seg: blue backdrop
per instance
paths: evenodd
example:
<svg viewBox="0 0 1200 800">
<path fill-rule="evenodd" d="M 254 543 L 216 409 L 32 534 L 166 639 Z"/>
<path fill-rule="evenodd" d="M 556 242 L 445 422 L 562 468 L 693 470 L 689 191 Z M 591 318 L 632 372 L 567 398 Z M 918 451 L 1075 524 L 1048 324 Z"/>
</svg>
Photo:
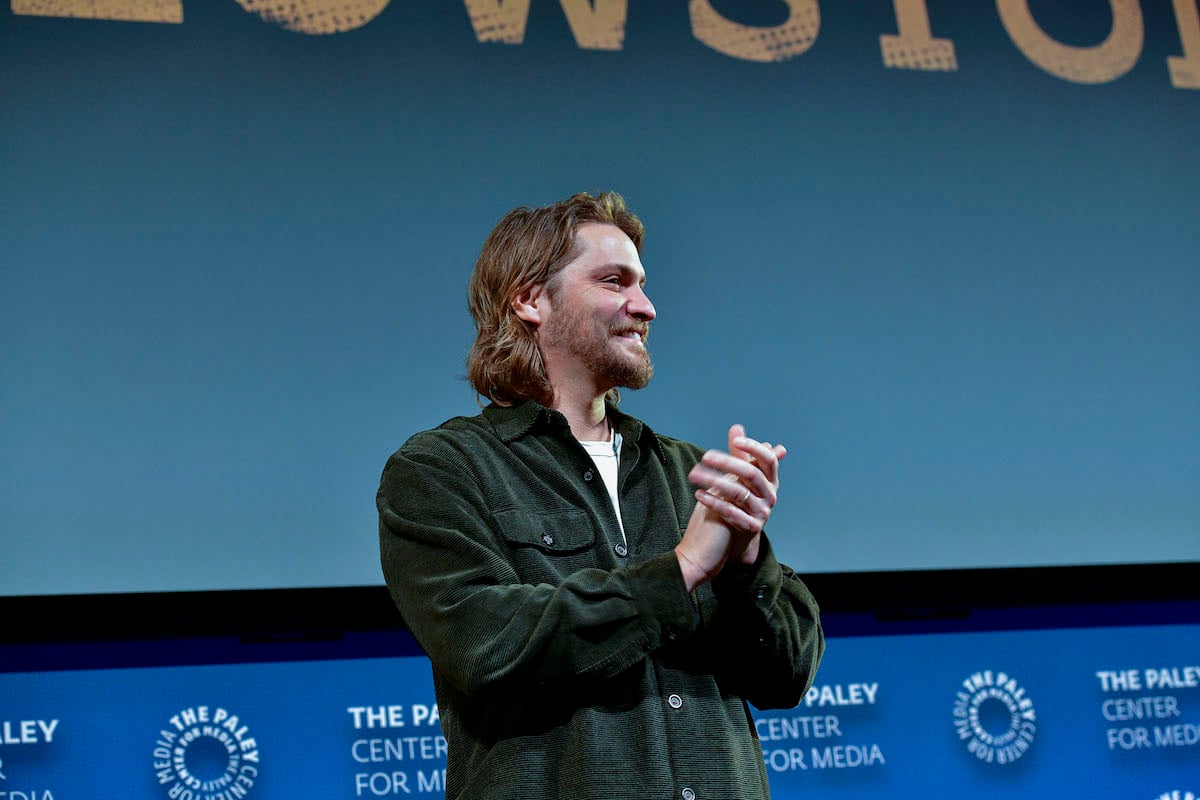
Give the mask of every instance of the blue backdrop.
<svg viewBox="0 0 1200 800">
<path fill-rule="evenodd" d="M 619 189 L 646 221 L 648 290 L 659 311 L 650 342 L 658 377 L 623 404 L 664 433 L 718 446 L 730 422 L 791 447 L 772 535 L 783 558 L 803 572 L 1200 559 L 1200 274 L 1198 270 L 1200 29 L 1194 0 L 978 2 L 532 2 L 443 2 L 12 2 L 0 14 L 0 594 L 21 594 L 378 584 L 373 496 L 382 462 L 410 433 L 476 408 L 461 366 L 472 335 L 463 288 L 483 237 L 504 211 L 586 190 Z M 161 22 L 62 17 L 67 11 L 112 17 L 150 15 Z"/>
</svg>

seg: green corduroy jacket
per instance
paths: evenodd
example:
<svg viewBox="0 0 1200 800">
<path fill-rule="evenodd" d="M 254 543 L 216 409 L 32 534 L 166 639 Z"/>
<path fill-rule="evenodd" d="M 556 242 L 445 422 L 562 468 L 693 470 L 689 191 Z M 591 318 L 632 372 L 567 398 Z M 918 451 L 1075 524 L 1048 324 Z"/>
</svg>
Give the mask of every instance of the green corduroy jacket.
<svg viewBox="0 0 1200 800">
<path fill-rule="evenodd" d="M 816 603 L 799 577 L 776 560 L 764 535 L 757 565 L 727 570 L 689 595 L 673 552 L 696 503 L 686 476 L 703 451 L 695 445 L 655 434 L 647 425 L 610 407 L 610 422 L 622 434 L 618 489 L 627 549 L 603 479 L 559 412 L 528 402 L 512 407 L 489 406 L 474 418 L 456 418 L 411 438 L 386 463 L 377 498 L 383 573 L 404 620 L 430 658 L 443 731 L 448 743 L 446 798 L 533 800 L 553 798 L 691 800 L 752 800 L 769 796 L 765 766 L 746 700 L 762 709 L 796 706 L 810 685 L 825 647 Z"/>
</svg>

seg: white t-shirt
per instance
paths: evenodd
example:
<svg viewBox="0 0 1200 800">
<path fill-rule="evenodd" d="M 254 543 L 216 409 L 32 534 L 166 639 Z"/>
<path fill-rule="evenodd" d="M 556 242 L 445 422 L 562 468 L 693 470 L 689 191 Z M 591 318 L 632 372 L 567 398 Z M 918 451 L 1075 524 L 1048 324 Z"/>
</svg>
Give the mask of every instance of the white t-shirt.
<svg viewBox="0 0 1200 800">
<path fill-rule="evenodd" d="M 618 486 L 618 477 L 619 455 L 621 443 L 621 435 L 615 431 L 611 431 L 611 439 L 607 441 L 580 441 L 580 443 L 589 454 L 606 485 L 618 522 L 623 541 L 627 546 L 627 540 L 625 536 L 617 492 Z"/>
</svg>

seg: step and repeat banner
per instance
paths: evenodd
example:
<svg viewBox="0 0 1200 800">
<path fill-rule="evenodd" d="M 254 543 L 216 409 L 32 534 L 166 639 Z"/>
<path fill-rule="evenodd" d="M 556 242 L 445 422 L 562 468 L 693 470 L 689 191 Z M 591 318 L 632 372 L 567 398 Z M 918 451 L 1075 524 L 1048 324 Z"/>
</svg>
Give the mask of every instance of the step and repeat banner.
<svg viewBox="0 0 1200 800">
<path fill-rule="evenodd" d="M 658 311 L 649 342 L 656 379 L 621 403 L 663 434 L 718 447 L 732 422 L 790 449 L 772 525 L 780 558 L 803 573 L 1200 561 L 1200 157 L 1200 17 L 1196 0 L 244 0 L 8 0 L 0 3 L 0 595 L 43 595 L 379 585 L 374 495 L 386 457 L 414 432 L 478 410 L 462 372 L 474 329 L 465 309 L 465 283 L 487 231 L 511 207 L 551 202 L 581 190 L 618 189 L 646 221 L 647 290 Z"/>
<path fill-rule="evenodd" d="M 776 800 L 855 797 L 1090 798 L 1120 800 L 1194 800 L 1200 790 L 1200 625 L 833 638 L 817 681 L 801 704 L 789 710 L 755 711 L 754 720 Z M 282 800 L 286 798 L 442 798 L 446 749 L 426 658 L 414 657 L 0 674 L 0 800 L 67 800 L 100 797 L 116 786 L 127 800 Z"/>
</svg>

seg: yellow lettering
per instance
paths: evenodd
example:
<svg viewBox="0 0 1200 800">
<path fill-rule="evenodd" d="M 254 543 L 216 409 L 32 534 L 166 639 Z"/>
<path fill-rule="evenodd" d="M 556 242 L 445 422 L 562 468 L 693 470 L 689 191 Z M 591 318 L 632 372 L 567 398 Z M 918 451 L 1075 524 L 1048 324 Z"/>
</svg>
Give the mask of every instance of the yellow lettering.
<svg viewBox="0 0 1200 800">
<path fill-rule="evenodd" d="M 262 19 L 294 32 L 315 35 L 339 33 L 359 28 L 377 16 L 391 0 L 236 0 L 245 11 L 258 14 Z"/>
<path fill-rule="evenodd" d="M 559 0 L 578 47 L 588 49 L 617 50 L 622 49 L 627 15 L 627 0 Z M 465 5 L 477 39 L 481 43 L 492 42 L 515 45 L 521 44 L 524 39 L 531 0 L 465 0 Z"/>
<path fill-rule="evenodd" d="M 1173 0 L 1173 4 L 1183 50 L 1183 57 L 1172 56 L 1167 59 L 1171 82 L 1176 88 L 1200 89 L 1200 18 L 1195 0 Z"/>
<path fill-rule="evenodd" d="M 1098 84 L 1112 81 L 1127 73 L 1137 61 L 1142 51 L 1144 35 L 1142 14 L 1137 0 L 1109 0 L 1113 22 L 1109 36 L 1101 44 L 1091 47 L 1077 47 L 1065 45 L 1049 37 L 1032 17 L 1027 0 L 997 0 L 997 7 L 1003 24 L 1014 44 L 1034 64 L 1049 73 L 1065 80 L 1086 84 Z"/>
<path fill-rule="evenodd" d="M 150 22 L 179 24 L 183 22 L 182 0 L 12 0 L 11 7 L 14 14 L 22 15 L 78 18 L 117 21 Z"/>
<path fill-rule="evenodd" d="M 523 42 L 530 4 L 530 0 L 465 0 L 465 5 L 477 39 L 481 43 L 494 42 L 517 45 Z"/>
<path fill-rule="evenodd" d="M 618 50 L 622 49 L 627 12 L 627 0 L 561 0 L 562 6 L 577 44 L 582 48 L 609 50 Z"/>
<path fill-rule="evenodd" d="M 735 58 L 759 62 L 777 62 L 798 56 L 807 51 L 816 40 L 820 26 L 820 12 L 816 0 L 784 0 L 789 10 L 788 19 L 779 25 L 768 27 L 748 26 L 733 22 L 720 15 L 707 0 L 689 0 L 689 12 L 694 36 L 712 49 Z"/>
<path fill-rule="evenodd" d="M 932 71 L 956 71 L 957 64 L 953 40 L 932 37 L 927 7 L 925 0 L 892 0 L 897 21 L 898 35 L 880 35 L 880 43 L 884 65 L 893 68 Z"/>
</svg>

